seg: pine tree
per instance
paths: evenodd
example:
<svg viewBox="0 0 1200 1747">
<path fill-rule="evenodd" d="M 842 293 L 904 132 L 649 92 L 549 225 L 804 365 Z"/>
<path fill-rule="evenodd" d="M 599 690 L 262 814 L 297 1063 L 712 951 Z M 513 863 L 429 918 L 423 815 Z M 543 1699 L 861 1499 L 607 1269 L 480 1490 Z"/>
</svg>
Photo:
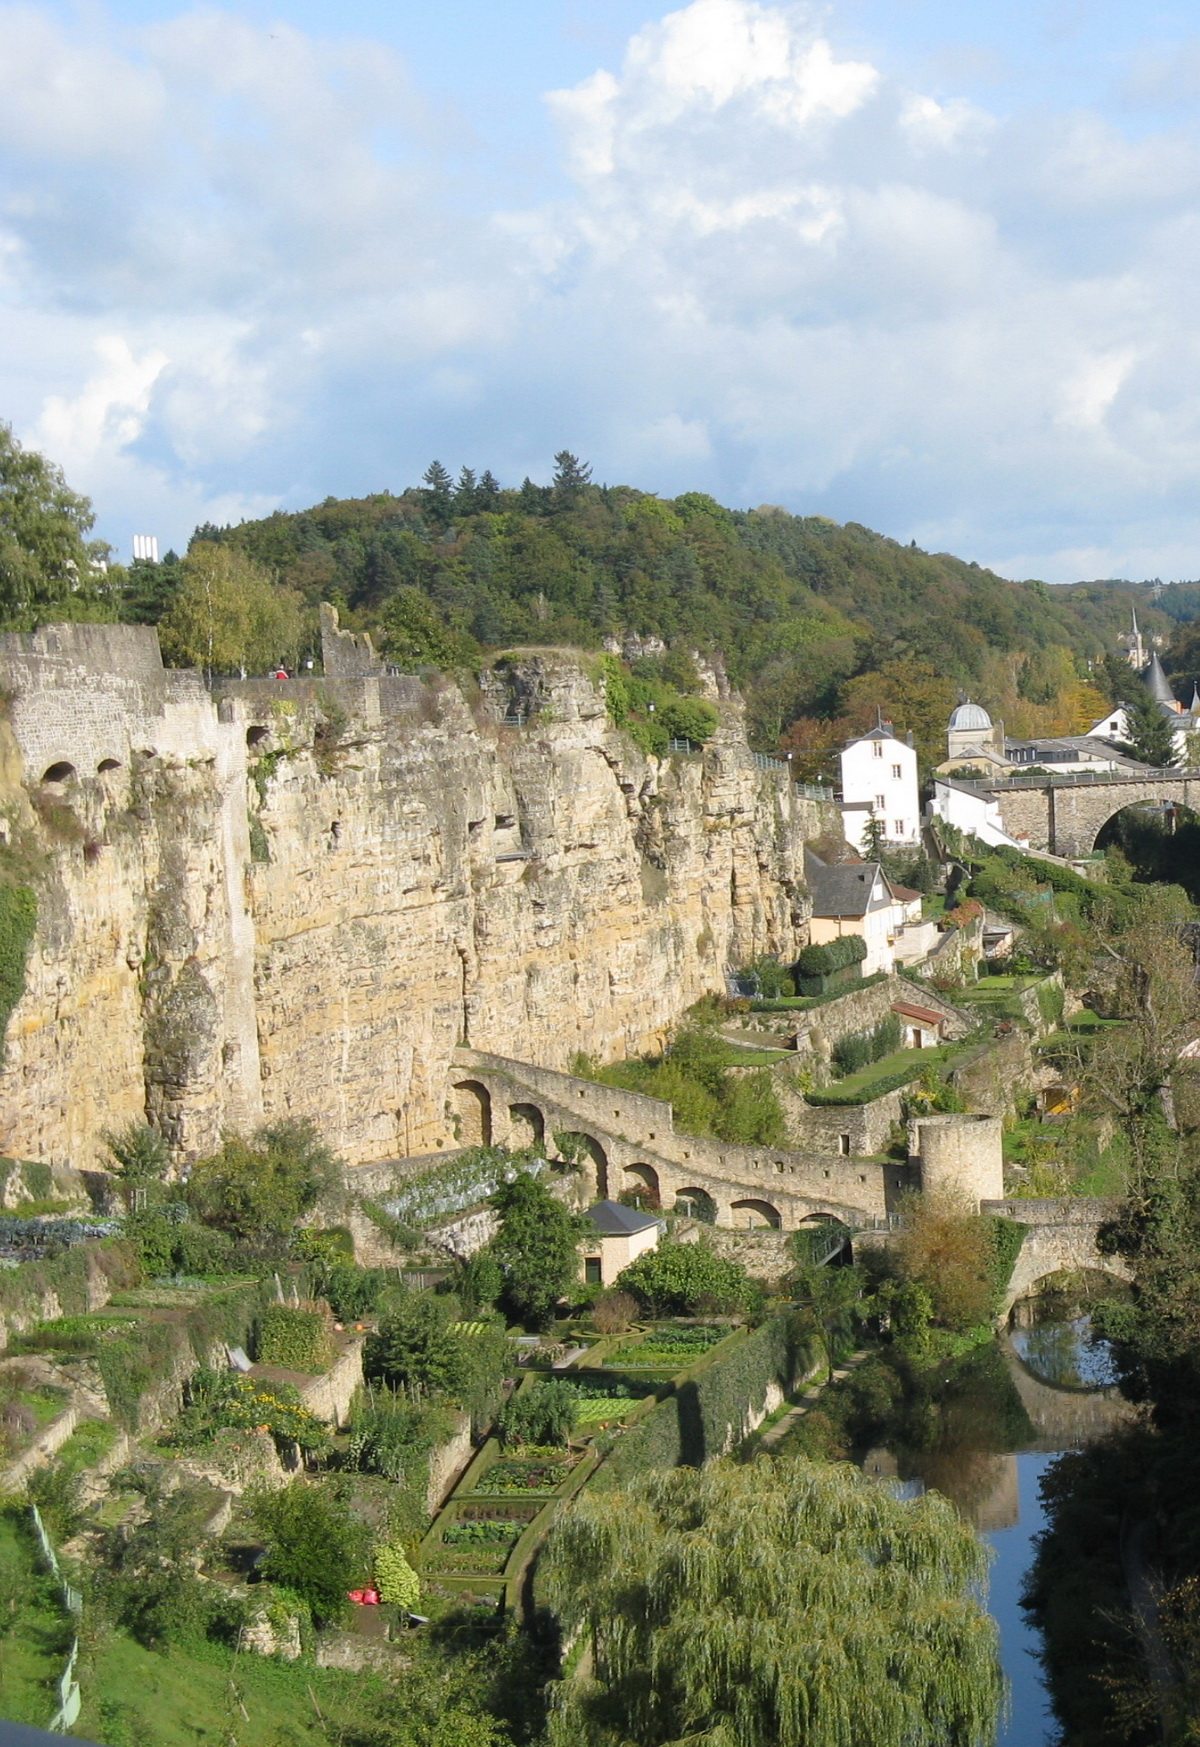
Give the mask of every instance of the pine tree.
<svg viewBox="0 0 1200 1747">
<path fill-rule="evenodd" d="M 1178 756 L 1174 743 L 1174 724 L 1158 702 L 1143 687 L 1125 706 L 1128 732 L 1128 744 L 1135 757 L 1144 763 L 1159 767 L 1171 767 L 1177 762 Z"/>
<path fill-rule="evenodd" d="M 424 472 L 423 481 L 426 489 L 423 495 L 430 520 L 444 528 L 450 521 L 454 506 L 453 483 L 449 471 L 435 459 Z"/>
<path fill-rule="evenodd" d="M 555 455 L 555 471 L 552 482 L 552 489 L 556 506 L 562 508 L 569 508 L 576 503 L 591 480 L 591 466 L 580 462 L 577 456 L 564 449 Z"/>
<path fill-rule="evenodd" d="M 474 513 L 478 507 L 479 487 L 474 471 L 463 465 L 460 472 L 454 495 L 454 508 L 459 515 L 469 515 Z"/>
</svg>

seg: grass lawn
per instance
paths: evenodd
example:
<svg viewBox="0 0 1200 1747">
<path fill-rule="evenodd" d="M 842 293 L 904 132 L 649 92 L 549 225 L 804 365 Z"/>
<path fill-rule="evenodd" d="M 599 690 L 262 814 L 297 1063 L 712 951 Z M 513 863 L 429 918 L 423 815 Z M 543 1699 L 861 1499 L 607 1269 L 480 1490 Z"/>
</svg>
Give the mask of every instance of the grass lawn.
<svg viewBox="0 0 1200 1747">
<path fill-rule="evenodd" d="M 0 1511 L 0 1610 L 4 1619 L 0 1657 L 0 1717 L 45 1728 L 58 1703 L 55 1684 L 61 1676 L 73 1631 L 62 1612 L 55 1583 L 43 1569 L 26 1510 L 12 1503 Z"/>
<path fill-rule="evenodd" d="M 861 1094 L 875 1083 L 900 1072 L 910 1069 L 909 1078 L 915 1078 L 928 1068 L 940 1068 L 962 1050 L 958 1044 L 944 1044 L 924 1049 L 903 1049 L 885 1056 L 854 1073 L 836 1081 L 823 1090 L 825 1098 L 845 1094 L 845 1102 L 857 1102 Z"/>
<path fill-rule="evenodd" d="M 222 1747 L 235 1738 L 240 1747 L 326 1747 L 345 1731 L 353 1738 L 353 1720 L 360 1711 L 360 1693 L 377 1685 L 371 1676 L 315 1668 L 311 1663 L 283 1664 L 216 1646 L 172 1647 L 165 1653 L 148 1651 L 123 1634 L 103 1637 L 92 1661 L 80 1665 L 83 1705 L 77 1732 L 110 1747 Z M 323 1727 L 317 1713 L 317 1704 L 329 1727 Z"/>
</svg>

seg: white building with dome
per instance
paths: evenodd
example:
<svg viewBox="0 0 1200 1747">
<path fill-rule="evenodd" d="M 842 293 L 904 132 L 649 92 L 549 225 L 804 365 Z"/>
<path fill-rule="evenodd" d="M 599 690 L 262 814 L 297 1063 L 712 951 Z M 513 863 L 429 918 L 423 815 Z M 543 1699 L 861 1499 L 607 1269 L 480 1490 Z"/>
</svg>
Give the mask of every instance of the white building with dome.
<svg viewBox="0 0 1200 1747">
<path fill-rule="evenodd" d="M 983 774 L 989 774 L 995 766 L 1007 764 L 1004 728 L 1003 722 L 994 722 L 984 707 L 968 698 L 957 705 L 950 715 L 947 730 L 947 763 L 940 768 L 977 765 Z"/>
</svg>

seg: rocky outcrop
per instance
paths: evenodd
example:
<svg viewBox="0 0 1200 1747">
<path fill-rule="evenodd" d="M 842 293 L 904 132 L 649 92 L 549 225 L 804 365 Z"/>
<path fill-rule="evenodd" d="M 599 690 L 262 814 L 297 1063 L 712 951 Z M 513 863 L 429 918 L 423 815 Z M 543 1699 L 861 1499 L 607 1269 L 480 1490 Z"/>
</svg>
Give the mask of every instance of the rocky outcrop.
<svg viewBox="0 0 1200 1747">
<path fill-rule="evenodd" d="M 45 863 L 25 994 L 11 1018 L 0 1085 L 0 1152 L 92 1166 L 99 1132 L 149 1112 L 183 1157 L 208 1150 L 223 1132 L 271 1115 L 310 1116 L 351 1162 L 451 1147 L 464 1130 L 450 1057 L 459 1042 L 565 1068 L 577 1050 L 608 1058 L 650 1048 L 691 1001 L 724 985 L 724 969 L 766 950 L 792 954 L 806 939 L 808 907 L 801 876 L 803 840 L 830 826 L 818 804 L 795 795 L 784 770 L 758 768 L 746 748 L 737 699 L 722 698 L 722 727 L 703 755 L 649 759 L 610 724 L 600 687 L 573 655 L 538 651 L 485 675 L 480 690 L 383 674 L 317 681 L 237 682 L 212 699 L 195 675 L 164 674 L 142 631 L 66 626 L 25 638 L 0 638 L 0 674 L 23 767 L 20 795 Z"/>
</svg>

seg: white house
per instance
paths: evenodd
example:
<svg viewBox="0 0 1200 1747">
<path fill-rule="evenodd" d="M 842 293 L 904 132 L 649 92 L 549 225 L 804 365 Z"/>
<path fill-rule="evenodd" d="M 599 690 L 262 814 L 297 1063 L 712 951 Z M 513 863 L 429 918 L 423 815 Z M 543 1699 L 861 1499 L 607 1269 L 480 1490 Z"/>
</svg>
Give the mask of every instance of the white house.
<svg viewBox="0 0 1200 1747">
<path fill-rule="evenodd" d="M 920 837 L 920 815 L 917 755 L 913 747 L 896 737 L 890 725 L 881 722 L 876 728 L 847 744 L 840 756 L 843 830 L 848 843 L 862 854 L 868 850 L 867 827 L 874 817 L 882 828 L 882 839 L 890 846 L 917 848 Z"/>
<path fill-rule="evenodd" d="M 1009 835 L 1004 828 L 999 801 L 992 796 L 952 779 L 935 774 L 933 798 L 929 808 L 931 816 L 986 844 L 1027 850 L 1028 846 Z"/>
</svg>

